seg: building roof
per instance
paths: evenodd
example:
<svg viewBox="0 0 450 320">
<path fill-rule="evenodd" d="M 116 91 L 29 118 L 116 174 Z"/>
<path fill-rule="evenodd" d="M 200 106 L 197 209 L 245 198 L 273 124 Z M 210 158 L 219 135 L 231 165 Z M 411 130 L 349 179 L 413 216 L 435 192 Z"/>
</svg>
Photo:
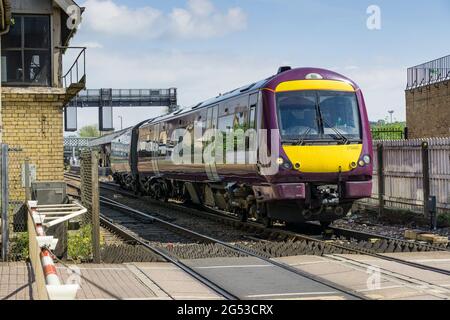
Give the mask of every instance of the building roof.
<svg viewBox="0 0 450 320">
<path fill-rule="evenodd" d="M 71 0 L 54 0 L 55 3 L 59 5 L 61 9 L 63 9 L 66 13 L 69 8 L 69 7 L 74 5 L 80 8 L 81 9 L 77 3 L 75 1 Z"/>
</svg>

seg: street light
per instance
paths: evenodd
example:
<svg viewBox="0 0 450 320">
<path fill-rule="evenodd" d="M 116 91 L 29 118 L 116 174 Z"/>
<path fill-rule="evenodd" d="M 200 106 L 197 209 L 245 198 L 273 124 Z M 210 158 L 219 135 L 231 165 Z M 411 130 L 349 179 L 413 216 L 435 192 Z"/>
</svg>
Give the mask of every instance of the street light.
<svg viewBox="0 0 450 320">
<path fill-rule="evenodd" d="M 395 111 L 391 110 L 387 112 L 390 114 L 391 121 L 391 125 L 393 122 L 393 115 Z"/>
<path fill-rule="evenodd" d="M 118 116 L 119 119 L 120 117 L 121 123 L 121 130 L 123 130 L 123 117 L 122 116 Z"/>
</svg>

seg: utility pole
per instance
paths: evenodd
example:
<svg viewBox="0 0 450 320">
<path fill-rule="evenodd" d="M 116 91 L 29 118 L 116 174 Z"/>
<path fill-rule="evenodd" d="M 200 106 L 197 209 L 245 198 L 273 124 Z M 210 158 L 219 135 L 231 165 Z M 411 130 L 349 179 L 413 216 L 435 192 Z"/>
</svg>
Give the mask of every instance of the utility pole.
<svg viewBox="0 0 450 320">
<path fill-rule="evenodd" d="M 123 130 L 123 117 L 122 116 L 118 116 L 119 119 L 120 117 L 121 125 L 121 130 Z"/>
</svg>

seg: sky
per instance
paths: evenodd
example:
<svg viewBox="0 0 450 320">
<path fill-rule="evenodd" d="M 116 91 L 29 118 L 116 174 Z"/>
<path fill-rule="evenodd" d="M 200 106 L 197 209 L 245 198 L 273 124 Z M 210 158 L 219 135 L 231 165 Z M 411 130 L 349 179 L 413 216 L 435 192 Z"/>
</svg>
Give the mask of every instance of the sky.
<svg viewBox="0 0 450 320">
<path fill-rule="evenodd" d="M 450 54 L 448 35 L 450 28 L 450 0 L 421 1 L 417 0 L 216 0 L 77 0 L 78 4 L 86 8 L 81 25 L 71 45 L 87 46 L 87 88 L 105 88 L 141 89 L 177 87 L 179 95 L 179 103 L 182 107 L 189 106 L 235 88 L 273 75 L 281 65 L 328 68 L 351 78 L 361 87 L 365 96 L 370 120 L 374 121 L 387 118 L 389 110 L 395 110 L 394 119 L 401 121 L 405 120 L 405 95 L 407 68 Z M 123 127 L 130 126 L 164 111 L 164 108 L 140 108 L 136 109 L 116 109 L 114 119 L 116 130 L 121 126 L 119 116 L 123 116 Z M 98 123 L 98 110 L 84 109 L 78 112 L 78 127 Z M 74 60 L 69 53 L 65 58 L 66 66 Z"/>
</svg>

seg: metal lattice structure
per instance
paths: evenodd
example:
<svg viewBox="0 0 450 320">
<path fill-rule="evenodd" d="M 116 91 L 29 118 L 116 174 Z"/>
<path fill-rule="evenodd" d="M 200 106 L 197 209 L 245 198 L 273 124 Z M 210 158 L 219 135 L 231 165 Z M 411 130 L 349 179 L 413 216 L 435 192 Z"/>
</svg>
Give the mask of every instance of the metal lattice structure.
<svg viewBox="0 0 450 320">
<path fill-rule="evenodd" d="M 65 109 L 65 131 L 72 132 L 77 131 L 77 112 L 78 108 L 99 108 L 99 125 L 100 131 L 114 131 L 113 124 L 113 108 L 120 107 L 168 107 L 170 113 L 178 109 L 177 100 L 177 88 L 170 88 L 168 89 L 89 89 L 79 92 L 71 101 L 67 102 Z"/>
<path fill-rule="evenodd" d="M 70 107 L 79 107 L 83 108 L 90 107 L 141 107 L 166 106 L 170 109 L 175 109 L 177 105 L 177 88 L 171 88 L 169 89 L 89 89 L 81 91 L 68 105 Z"/>
<path fill-rule="evenodd" d="M 71 137 L 65 137 L 64 140 L 64 147 L 65 149 L 80 148 L 84 148 L 89 146 L 89 142 L 93 139 L 89 138 L 85 138 Z"/>
<path fill-rule="evenodd" d="M 450 80 L 450 55 L 444 57 L 419 65 L 409 68 L 408 71 L 407 90 L 410 90 L 437 83 Z"/>
</svg>

